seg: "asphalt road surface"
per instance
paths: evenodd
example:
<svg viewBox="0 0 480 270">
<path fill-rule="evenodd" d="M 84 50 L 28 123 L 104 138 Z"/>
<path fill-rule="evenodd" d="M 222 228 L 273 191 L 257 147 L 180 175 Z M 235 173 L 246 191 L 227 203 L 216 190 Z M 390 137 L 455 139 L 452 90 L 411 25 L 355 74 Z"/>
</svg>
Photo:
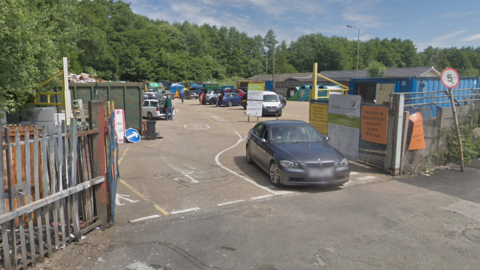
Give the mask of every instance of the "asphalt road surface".
<svg viewBox="0 0 480 270">
<path fill-rule="evenodd" d="M 436 185 L 423 187 L 416 178 L 399 181 L 376 170 L 353 163 L 351 181 L 343 187 L 326 189 L 311 187 L 273 188 L 267 174 L 254 165 L 246 164 L 244 137 L 257 120 L 252 117 L 249 123 L 242 107 L 220 108 L 209 105 L 199 106 L 197 100 L 185 100 L 184 104 L 174 99 L 176 114 L 173 121 L 158 120 L 156 127 L 163 139 L 120 145 L 120 180 L 117 191 L 116 224 L 109 230 L 116 230 L 102 261 L 97 263 L 96 269 L 340 269 L 477 269 L 480 264 L 480 205 L 469 197 L 457 196 L 463 192 L 445 192 Z M 308 102 L 288 102 L 281 119 L 308 120 Z M 478 170 L 469 169 L 471 182 L 461 186 L 466 189 L 478 188 Z M 457 172 L 451 171 L 453 180 Z M 456 185 L 446 180 L 446 185 Z"/>
</svg>

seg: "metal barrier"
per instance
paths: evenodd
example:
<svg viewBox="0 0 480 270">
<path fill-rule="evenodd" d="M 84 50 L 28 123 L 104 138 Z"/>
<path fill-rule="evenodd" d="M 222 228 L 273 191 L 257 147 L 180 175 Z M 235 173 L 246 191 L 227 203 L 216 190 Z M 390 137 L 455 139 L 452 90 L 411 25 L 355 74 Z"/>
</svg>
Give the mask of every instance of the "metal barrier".
<svg viewBox="0 0 480 270">
<path fill-rule="evenodd" d="M 424 142 L 424 148 L 412 150 L 410 146 L 414 124 L 411 120 L 406 122 L 403 131 L 401 169 L 404 173 L 411 174 L 426 172 L 432 168 L 439 165 L 443 165 L 442 149 L 444 151 L 447 143 L 445 140 L 445 133 L 454 127 L 453 115 L 448 90 L 438 91 L 403 93 L 404 97 L 404 109 L 405 115 L 408 119 L 414 114 L 421 114 Z M 479 108 L 480 102 L 480 89 L 473 88 L 471 89 L 459 89 L 453 90 L 453 94 L 459 121 L 460 123 L 469 117 L 470 113 L 474 110 Z"/>
<path fill-rule="evenodd" d="M 90 102 L 90 130 L 78 132 L 76 121 L 69 125 L 37 127 L 29 126 L 22 127 L 18 126 L 0 129 L 0 138 L 4 139 L 2 154 L 0 156 L 0 167 L 5 172 L 0 174 L 0 181 L 6 184 L 0 191 L 1 252 L 3 261 L 3 269 L 27 269 L 29 265 L 35 268 L 37 259 L 42 261 L 45 256 L 51 257 L 53 251 L 69 242 L 80 239 L 81 235 L 100 226 L 101 230 L 107 228 L 107 189 L 105 177 L 105 127 L 103 102 Z"/>
</svg>

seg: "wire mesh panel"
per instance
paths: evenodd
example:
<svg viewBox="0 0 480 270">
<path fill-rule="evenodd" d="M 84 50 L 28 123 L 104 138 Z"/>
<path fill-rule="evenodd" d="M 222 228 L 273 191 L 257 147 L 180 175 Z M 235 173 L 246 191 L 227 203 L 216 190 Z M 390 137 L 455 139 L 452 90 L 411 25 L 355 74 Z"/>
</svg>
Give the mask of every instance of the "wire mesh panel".
<svg viewBox="0 0 480 270">
<path fill-rule="evenodd" d="M 453 144 L 455 144 L 456 133 L 452 109 L 448 91 L 432 91 L 428 92 L 405 93 L 405 99 L 404 110 L 408 112 L 409 118 L 408 124 L 404 128 L 404 132 L 402 166 L 403 171 L 408 174 L 425 173 L 432 171 L 434 167 L 453 161 L 455 153 L 447 149 Z M 453 95 L 458 118 L 462 131 L 468 126 L 478 126 L 478 113 L 480 102 L 480 89 L 471 88 L 473 89 L 463 89 L 453 90 Z M 415 132 L 421 132 L 423 139 L 421 146 L 416 145 L 415 136 Z M 462 140 L 465 144 L 475 139 L 468 132 Z"/>
</svg>

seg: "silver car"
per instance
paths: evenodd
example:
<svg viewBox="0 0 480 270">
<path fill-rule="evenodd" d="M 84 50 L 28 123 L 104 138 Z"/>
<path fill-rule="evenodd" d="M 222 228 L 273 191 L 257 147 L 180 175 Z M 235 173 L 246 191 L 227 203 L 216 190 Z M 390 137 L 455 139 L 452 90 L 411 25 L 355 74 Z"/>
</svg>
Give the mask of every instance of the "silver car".
<svg viewBox="0 0 480 270">
<path fill-rule="evenodd" d="M 166 117 L 166 110 L 164 107 L 166 97 L 161 97 L 158 99 L 145 99 L 142 105 L 142 117 L 147 118 L 151 120 L 156 118 L 165 117 Z M 175 115 L 175 110 L 173 107 L 173 115 Z"/>
<path fill-rule="evenodd" d="M 339 151 L 327 143 L 329 137 L 323 138 L 317 130 L 308 123 L 300 121 L 280 120 L 259 122 L 249 131 L 246 144 L 246 158 L 248 163 L 255 163 L 269 174 L 271 183 L 276 186 L 287 185 L 322 185 L 326 186 L 335 185 L 341 185 L 349 181 L 350 169 L 348 161 Z"/>
</svg>

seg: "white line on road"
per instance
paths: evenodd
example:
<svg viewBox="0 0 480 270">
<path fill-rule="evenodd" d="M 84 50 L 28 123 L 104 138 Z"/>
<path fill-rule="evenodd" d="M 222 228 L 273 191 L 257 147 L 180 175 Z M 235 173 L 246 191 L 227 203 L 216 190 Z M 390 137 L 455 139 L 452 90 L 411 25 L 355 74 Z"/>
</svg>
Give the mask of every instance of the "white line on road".
<svg viewBox="0 0 480 270">
<path fill-rule="evenodd" d="M 199 181 L 195 180 L 195 179 L 188 175 L 183 175 L 186 177 L 187 177 L 192 180 L 193 183 L 199 183 Z"/>
<path fill-rule="evenodd" d="M 246 139 L 246 136 L 242 139 L 241 135 L 237 132 L 235 130 L 235 132 L 239 137 L 239 139 L 236 144 L 222 151 L 216 155 L 215 160 L 218 166 L 219 166 L 223 169 L 239 177 L 256 186 L 266 191 L 275 195 L 277 195 L 277 193 L 273 191 L 266 187 L 260 185 L 251 179 L 247 177 L 243 176 L 232 170 L 226 167 L 219 162 L 219 157 L 225 152 L 235 147 L 239 144 Z"/>
<path fill-rule="evenodd" d="M 123 199 L 132 203 L 135 203 L 139 201 L 137 200 L 133 200 L 125 197 L 130 197 L 130 195 L 124 195 L 116 193 L 115 204 L 118 206 L 126 205 L 121 203 L 120 204 L 120 199 Z"/>
<path fill-rule="evenodd" d="M 267 195 L 265 195 L 251 198 L 251 200 L 258 200 L 271 197 L 274 195 L 269 194 Z"/>
<path fill-rule="evenodd" d="M 372 179 L 376 179 L 378 177 L 372 176 L 364 176 L 366 177 L 362 177 L 355 179 L 358 180 L 363 181 Z"/>
<path fill-rule="evenodd" d="M 192 180 L 192 183 L 198 183 L 200 182 L 196 180 L 192 177 L 190 175 L 194 173 L 194 171 L 190 171 L 181 169 L 176 167 L 175 166 L 170 164 L 165 157 L 162 157 L 167 165 L 175 170 L 176 170 L 182 174 L 186 177 Z"/>
<path fill-rule="evenodd" d="M 197 207 L 194 208 L 189 209 L 174 211 L 170 212 L 170 214 L 175 215 L 173 214 L 178 214 L 190 212 L 197 211 L 201 209 Z"/>
<path fill-rule="evenodd" d="M 137 219 L 132 220 L 128 221 L 131 223 L 134 223 L 145 220 L 156 218 L 161 217 L 158 215 L 151 215 L 153 216 L 149 216 Z"/>
<path fill-rule="evenodd" d="M 358 175 L 360 173 L 356 172 L 350 172 L 350 175 Z"/>
<path fill-rule="evenodd" d="M 233 201 L 222 203 L 216 205 L 221 206 L 229 205 L 237 203 L 244 202 L 244 200 L 235 200 L 237 201 Z"/>
</svg>

